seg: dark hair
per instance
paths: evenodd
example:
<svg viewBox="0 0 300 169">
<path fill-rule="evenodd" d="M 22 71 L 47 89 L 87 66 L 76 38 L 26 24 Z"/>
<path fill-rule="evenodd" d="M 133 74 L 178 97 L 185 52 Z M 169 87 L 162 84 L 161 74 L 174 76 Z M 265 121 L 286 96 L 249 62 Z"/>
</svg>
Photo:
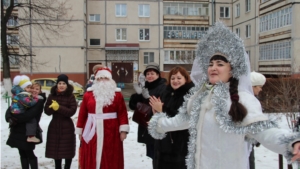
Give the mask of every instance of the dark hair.
<svg viewBox="0 0 300 169">
<path fill-rule="evenodd" d="M 150 68 L 151 69 L 146 69 L 144 72 L 145 77 L 147 73 L 151 71 L 156 72 L 154 73 L 158 74 L 159 78 L 160 76 L 160 72 L 158 70 Z"/>
<path fill-rule="evenodd" d="M 240 122 L 245 118 L 247 114 L 247 110 L 242 104 L 237 101 L 239 101 L 238 88 L 238 83 L 239 81 L 235 78 L 231 77 L 229 80 L 230 84 L 229 93 L 230 91 L 230 96 L 232 103 L 229 111 L 229 115 L 231 116 L 233 122 Z"/>
<path fill-rule="evenodd" d="M 228 63 L 228 59 L 227 61 L 226 57 L 219 55 L 215 55 L 211 57 L 210 62 L 213 60 L 221 60 L 227 63 Z"/>
<path fill-rule="evenodd" d="M 185 78 L 186 82 L 186 83 L 190 83 L 191 81 L 190 75 L 189 74 L 186 70 L 186 69 L 181 66 L 177 66 L 173 68 L 172 68 L 169 73 L 168 78 L 167 86 L 168 85 L 169 85 L 171 80 L 171 76 L 176 74 L 176 73 L 180 72 L 181 75 Z"/>
</svg>

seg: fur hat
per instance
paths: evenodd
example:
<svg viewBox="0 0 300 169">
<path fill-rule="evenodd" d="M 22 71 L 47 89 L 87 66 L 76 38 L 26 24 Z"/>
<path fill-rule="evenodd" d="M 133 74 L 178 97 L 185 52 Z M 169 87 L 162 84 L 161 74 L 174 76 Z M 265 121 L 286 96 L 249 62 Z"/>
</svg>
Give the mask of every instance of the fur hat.
<svg viewBox="0 0 300 169">
<path fill-rule="evenodd" d="M 265 76 L 262 74 L 254 71 L 252 72 L 251 73 L 251 80 L 252 86 L 263 86 L 265 84 L 266 80 Z"/>
<path fill-rule="evenodd" d="M 68 76 L 64 74 L 60 74 L 57 78 L 57 84 L 61 81 L 65 82 L 68 86 L 69 83 L 68 82 Z"/>
<path fill-rule="evenodd" d="M 147 70 L 148 71 L 150 69 L 152 69 L 160 75 L 160 71 L 159 64 L 158 64 L 154 62 L 150 62 L 146 67 L 146 68 L 143 73 L 146 77 Z"/>
<path fill-rule="evenodd" d="M 102 66 L 96 70 L 95 73 L 95 80 L 97 78 L 101 78 L 102 77 L 112 79 L 112 77 L 111 70 L 109 68 Z"/>
<path fill-rule="evenodd" d="M 29 85 L 33 85 L 32 84 L 30 81 L 29 77 L 25 75 L 16 75 L 18 76 L 14 77 L 13 81 L 13 85 L 18 85 L 23 89 Z"/>
<path fill-rule="evenodd" d="M 92 68 L 94 74 L 96 74 L 97 69 L 105 67 L 106 66 L 104 66 L 101 64 L 97 64 L 93 66 L 93 70 Z"/>
</svg>

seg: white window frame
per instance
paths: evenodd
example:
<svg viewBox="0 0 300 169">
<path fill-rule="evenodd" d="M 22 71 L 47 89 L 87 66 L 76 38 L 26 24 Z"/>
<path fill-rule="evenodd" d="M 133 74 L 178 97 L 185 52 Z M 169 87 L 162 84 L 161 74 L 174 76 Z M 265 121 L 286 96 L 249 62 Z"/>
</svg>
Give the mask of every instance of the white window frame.
<svg viewBox="0 0 300 169">
<path fill-rule="evenodd" d="M 127 41 L 127 29 L 125 28 L 117 28 L 116 31 L 116 41 Z M 118 33 L 120 33 L 119 37 L 120 36 L 119 40 L 118 38 Z M 125 35 L 123 35 L 124 31 L 122 30 L 125 30 Z M 125 36 L 125 39 L 122 38 Z"/>
<path fill-rule="evenodd" d="M 138 16 L 141 17 L 150 17 L 150 5 L 148 4 L 139 4 L 138 7 Z M 147 12 L 148 9 L 148 14 Z"/>
<path fill-rule="evenodd" d="M 220 18 L 230 18 L 230 7 L 220 7 Z M 226 10 L 228 10 L 228 16 L 226 16 Z"/>
<path fill-rule="evenodd" d="M 7 35 L 7 44 L 13 46 L 17 46 L 19 41 L 19 36 L 14 34 L 15 35 Z"/>
<path fill-rule="evenodd" d="M 127 15 L 127 4 L 116 4 L 115 7 L 115 16 L 118 17 L 126 17 Z M 118 11 L 119 9 L 119 13 L 118 15 Z"/>
<path fill-rule="evenodd" d="M 100 18 L 100 14 L 90 14 L 89 17 L 89 21 L 92 22 L 100 22 Z M 96 19 L 99 18 L 99 20 Z M 97 17 L 98 15 L 99 17 Z"/>
<path fill-rule="evenodd" d="M 246 26 L 246 38 L 250 38 L 251 36 L 251 25 L 249 24 L 247 25 Z"/>
<path fill-rule="evenodd" d="M 240 3 L 236 4 L 236 12 L 235 17 L 240 17 Z"/>
<path fill-rule="evenodd" d="M 248 12 L 251 10 L 251 0 L 245 0 L 245 11 Z"/>
<path fill-rule="evenodd" d="M 259 47 L 259 60 L 278 60 L 287 59 L 291 59 L 291 41 L 289 40 L 282 40 L 284 41 L 279 41 L 263 44 L 262 43 Z"/>
<path fill-rule="evenodd" d="M 139 37 L 139 41 L 150 41 L 150 29 L 148 28 L 141 28 L 143 29 L 139 29 Z M 149 34 L 148 37 L 148 39 L 145 39 L 146 36 L 145 35 L 147 29 Z M 143 39 L 141 39 L 141 35 L 140 34 L 143 33 L 143 37 L 142 35 Z"/>
<path fill-rule="evenodd" d="M 150 63 L 150 62 L 154 62 L 155 61 L 154 58 L 155 60 L 154 56 L 154 52 L 144 52 L 144 65 L 146 65 Z"/>
<path fill-rule="evenodd" d="M 236 28 L 236 33 L 239 38 L 240 36 L 240 28 Z"/>
<path fill-rule="evenodd" d="M 18 26 L 18 18 L 13 16 L 11 16 L 8 21 L 7 24 L 7 26 Z"/>
<path fill-rule="evenodd" d="M 90 38 L 89 41 L 90 46 L 100 46 L 101 44 L 101 39 L 95 38 Z M 93 45 L 91 44 L 91 40 L 99 40 L 99 45 Z"/>
</svg>

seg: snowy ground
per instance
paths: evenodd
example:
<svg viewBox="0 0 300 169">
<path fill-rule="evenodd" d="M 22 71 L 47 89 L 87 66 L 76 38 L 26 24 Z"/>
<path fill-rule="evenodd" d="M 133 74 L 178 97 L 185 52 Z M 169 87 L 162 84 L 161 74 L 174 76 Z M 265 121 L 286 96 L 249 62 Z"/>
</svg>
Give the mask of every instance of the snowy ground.
<svg viewBox="0 0 300 169">
<path fill-rule="evenodd" d="M 128 116 L 130 120 L 130 132 L 127 138 L 124 142 L 124 151 L 125 165 L 125 169 L 151 169 L 152 167 L 151 159 L 145 156 L 145 145 L 136 142 L 137 132 L 137 124 L 131 120 L 132 112 L 128 112 Z M 21 168 L 20 166 L 19 155 L 17 149 L 13 149 L 6 145 L 6 141 L 9 133 L 8 124 L 5 122 L 4 115 L 8 105 L 7 104 L 4 99 L 1 99 L 1 119 L 0 123 L 1 127 L 1 169 L 17 169 Z M 274 169 L 278 168 L 278 154 L 272 152 L 268 150 L 262 146 L 255 148 L 256 168 L 259 169 Z M 40 169 L 50 169 L 54 168 L 54 161 L 51 159 L 45 157 L 45 142 L 44 140 L 43 144 L 36 146 L 35 153 L 38 158 L 39 166 Z M 43 130 L 43 138 L 46 140 L 47 127 L 51 119 L 52 118 L 44 114 L 43 114 L 41 119 L 40 124 Z M 281 116 L 279 121 L 280 127 L 288 129 L 285 117 Z M 78 168 L 78 152 L 73 160 L 71 168 L 76 169 Z M 284 158 L 284 169 L 287 169 L 287 164 Z M 73 120 L 76 122 L 77 112 Z M 77 139 L 77 147 L 79 142 Z"/>
</svg>

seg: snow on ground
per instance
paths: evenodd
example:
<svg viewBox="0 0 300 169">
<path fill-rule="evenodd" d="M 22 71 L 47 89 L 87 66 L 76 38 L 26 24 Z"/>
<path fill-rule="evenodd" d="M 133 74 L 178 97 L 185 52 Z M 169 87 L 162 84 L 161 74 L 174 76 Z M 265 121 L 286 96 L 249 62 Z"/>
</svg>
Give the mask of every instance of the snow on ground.
<svg viewBox="0 0 300 169">
<path fill-rule="evenodd" d="M 152 169 L 152 163 L 151 159 L 145 156 L 145 149 L 146 149 L 144 144 L 137 143 L 137 124 L 131 120 L 132 114 L 129 110 L 128 115 L 130 126 L 130 132 L 127 138 L 124 142 L 124 151 L 125 165 L 125 169 Z M 4 99 L 1 99 L 1 119 L 0 123 L 1 127 L 1 169 L 21 169 L 20 164 L 19 155 L 17 149 L 8 147 L 6 144 L 6 141 L 8 137 L 9 132 L 8 125 L 4 118 L 5 112 L 8 106 Z M 44 142 L 41 144 L 36 146 L 35 153 L 38 158 L 39 166 L 40 169 L 54 169 L 54 161 L 51 159 L 45 157 L 45 144 L 47 129 L 49 123 L 52 117 L 45 114 L 43 114 L 40 123 L 41 127 L 43 130 L 43 136 Z M 255 148 L 256 168 L 261 169 L 274 169 L 278 168 L 278 154 L 272 152 L 262 146 Z M 282 128 L 288 128 L 285 116 L 280 116 L 279 123 Z M 78 169 L 78 154 L 76 151 L 76 155 L 73 160 L 71 169 Z M 76 114 L 73 118 L 75 124 L 79 108 Z M 287 164 L 284 158 L 284 169 L 287 169 Z M 79 144 L 79 140 L 77 138 L 77 149 Z"/>
</svg>

